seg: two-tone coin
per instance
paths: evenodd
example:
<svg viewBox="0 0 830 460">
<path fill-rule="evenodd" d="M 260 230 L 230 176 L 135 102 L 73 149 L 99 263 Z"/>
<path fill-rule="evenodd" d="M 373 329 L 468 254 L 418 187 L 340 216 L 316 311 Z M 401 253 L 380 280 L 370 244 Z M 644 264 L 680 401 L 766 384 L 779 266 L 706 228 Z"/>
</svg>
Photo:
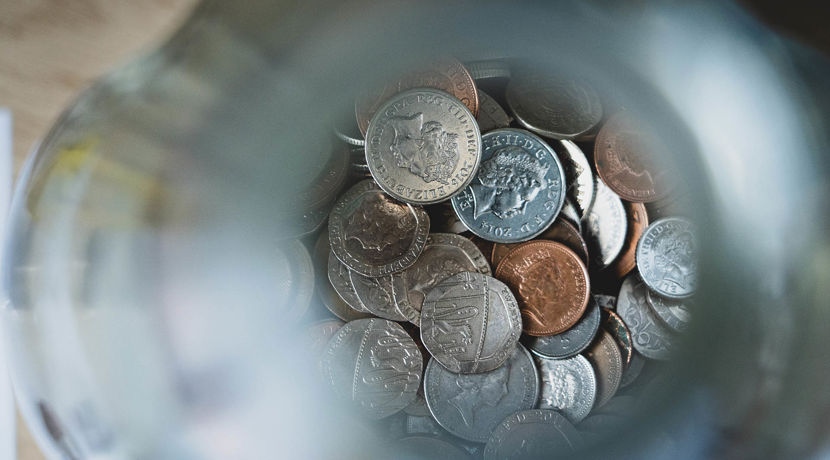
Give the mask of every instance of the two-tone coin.
<svg viewBox="0 0 830 460">
<path fill-rule="evenodd" d="M 533 459 L 566 457 L 573 453 L 583 445 L 583 437 L 572 424 L 563 416 L 554 410 L 535 409 L 518 412 L 507 417 L 493 431 L 492 435 L 485 446 L 484 455 L 484 460 L 511 459 Z"/>
<path fill-rule="evenodd" d="M 480 109 L 476 118 L 480 130 L 482 134 L 496 129 L 509 127 L 512 119 L 494 99 L 482 91 L 479 91 Z"/>
<path fill-rule="evenodd" d="M 696 228 L 692 222 L 685 218 L 679 217 L 669 217 L 657 220 L 647 227 L 638 244 L 636 254 L 637 267 L 641 277 L 648 287 L 663 297 L 675 299 L 684 299 L 693 295 L 697 287 L 697 245 Z"/>
<path fill-rule="evenodd" d="M 601 330 L 593 344 L 585 351 L 585 355 L 594 367 L 597 379 L 597 395 L 595 407 L 600 407 L 608 401 L 615 394 L 619 387 L 621 381 L 624 368 L 621 354 L 615 340 L 608 332 Z"/>
<path fill-rule="evenodd" d="M 573 142 L 569 140 L 552 140 L 550 143 L 561 161 L 565 172 L 567 188 L 567 196 L 577 207 L 580 219 L 586 218 L 593 203 L 595 195 L 595 182 L 590 163 L 580 148 Z"/>
<path fill-rule="evenodd" d="M 472 183 L 452 199 L 453 206 L 461 221 L 475 234 L 490 241 L 508 243 L 526 241 L 539 235 L 552 224 L 563 205 L 566 191 L 564 171 L 553 149 L 537 136 L 524 130 L 507 128 L 492 131 L 482 136 L 483 150 L 481 165 Z"/>
<path fill-rule="evenodd" d="M 550 358 L 559 359 L 573 356 L 585 350 L 592 342 L 600 326 L 601 320 L 601 313 L 595 302 L 591 302 L 580 320 L 573 326 L 567 330 L 558 334 L 547 336 L 525 336 L 523 342 L 534 355 Z"/>
<path fill-rule="evenodd" d="M 599 180 L 596 181 L 597 191 L 595 201 L 586 219 L 586 225 L 583 232 L 591 254 L 593 262 L 597 268 L 605 268 L 615 260 L 622 250 L 626 242 L 627 226 L 627 218 L 623 204 L 619 197 Z"/>
<path fill-rule="evenodd" d="M 672 349 L 673 333 L 656 316 L 648 304 L 647 295 L 648 288 L 636 272 L 634 272 L 627 276 L 621 287 L 617 300 L 617 312 L 623 320 L 631 333 L 633 345 L 637 352 L 650 359 L 667 359 Z"/>
<path fill-rule="evenodd" d="M 562 414 L 572 423 L 577 423 L 586 417 L 594 406 L 597 390 L 597 383 L 595 374 L 591 364 L 584 356 L 578 355 L 563 359 L 554 359 L 546 358 L 535 355 L 534 359 L 541 375 L 540 398 L 538 408 L 555 410 Z"/>
</svg>

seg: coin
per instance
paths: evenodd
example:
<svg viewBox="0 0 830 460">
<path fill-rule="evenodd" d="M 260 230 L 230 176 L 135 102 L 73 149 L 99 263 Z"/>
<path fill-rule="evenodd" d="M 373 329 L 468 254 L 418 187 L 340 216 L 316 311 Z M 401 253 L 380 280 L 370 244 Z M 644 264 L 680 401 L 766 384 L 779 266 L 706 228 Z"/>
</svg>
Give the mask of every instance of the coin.
<svg viewBox="0 0 830 460">
<path fill-rule="evenodd" d="M 441 281 L 461 272 L 477 272 L 490 276 L 491 272 L 490 266 L 487 260 L 481 253 L 476 245 L 466 238 L 455 234 L 433 233 L 428 236 L 426 247 L 414 265 L 403 271 L 393 275 L 392 290 L 395 303 L 400 312 L 413 324 L 420 326 L 422 305 L 428 292 Z"/>
<path fill-rule="evenodd" d="M 392 447 L 395 458 L 405 458 L 414 459 L 419 458 L 434 459 L 439 458 L 453 460 L 469 460 L 469 455 L 462 449 L 450 443 L 433 436 L 410 436 L 397 440 Z"/>
<path fill-rule="evenodd" d="M 282 301 L 276 310 L 281 312 L 281 318 L 287 325 L 299 320 L 306 312 L 311 303 L 311 299 L 314 291 L 314 271 L 311 258 L 305 246 L 298 240 L 288 240 L 280 243 L 277 247 L 273 258 L 275 262 L 274 289 L 281 294 Z"/>
<path fill-rule="evenodd" d="M 361 275 L 357 272 L 351 271 L 349 275 L 351 283 L 354 287 L 355 293 L 363 309 L 374 315 L 386 319 L 396 321 L 406 321 L 407 319 L 397 306 L 394 297 L 393 284 L 394 278 L 390 275 L 380 277 L 372 278 Z"/>
<path fill-rule="evenodd" d="M 659 154 L 668 151 L 667 147 L 660 142 L 658 138 L 644 129 L 642 121 L 637 120 L 629 113 L 621 112 L 609 118 L 599 132 L 595 143 L 594 158 L 597 171 L 603 182 L 623 199 L 634 202 L 651 202 L 663 199 L 669 194 L 674 179 Z"/>
<path fill-rule="evenodd" d="M 523 342 L 534 355 L 555 359 L 566 358 L 578 354 L 590 345 L 599 329 L 601 318 L 600 310 L 592 301 L 580 320 L 573 326 L 564 332 L 554 335 L 537 337 L 525 336 Z"/>
<path fill-rule="evenodd" d="M 429 409 L 436 421 L 449 432 L 461 438 L 477 442 L 486 442 L 494 428 L 506 417 L 515 412 L 533 408 L 539 396 L 539 382 L 536 368 L 529 353 L 522 345 L 517 345 L 509 359 L 501 366 L 487 373 L 473 374 L 459 374 L 451 372 L 440 365 L 434 358 L 430 360 L 425 373 L 425 395 Z"/>
<path fill-rule="evenodd" d="M 337 120 L 333 129 L 335 136 L 341 141 L 348 145 L 362 147 L 365 145 L 365 141 L 361 132 L 358 127 L 354 116 L 348 116 Z"/>
<path fill-rule="evenodd" d="M 535 355 L 534 359 L 540 372 L 541 382 L 539 408 L 556 410 L 563 415 L 572 423 L 577 423 L 586 417 L 594 405 L 597 391 L 597 383 L 594 371 L 590 363 L 584 356 L 578 355 L 564 359 L 555 359 L 545 358 Z"/>
<path fill-rule="evenodd" d="M 334 253 L 330 249 L 328 261 L 328 278 L 332 286 L 338 295 L 347 305 L 353 311 L 336 309 L 332 310 L 335 315 L 346 321 L 362 318 L 353 318 L 354 314 L 369 313 L 363 306 L 357 296 L 350 277 L 350 270 L 338 259 Z M 333 302 L 331 306 L 336 307 L 339 306 Z M 341 317 L 340 314 L 342 314 L 349 317 Z"/>
<path fill-rule="evenodd" d="M 648 289 L 646 297 L 648 303 L 658 318 L 675 331 L 682 332 L 686 329 L 691 318 L 690 313 L 685 302 L 673 299 L 669 299 L 659 296 Z"/>
<path fill-rule="evenodd" d="M 390 321 L 372 318 L 349 322 L 338 331 L 328 344 L 321 362 L 321 368 L 333 392 L 337 397 L 350 402 L 365 416 L 372 419 L 380 419 L 398 412 L 413 401 L 421 379 L 423 362 L 421 354 L 411 337 L 398 325 Z"/>
<path fill-rule="evenodd" d="M 497 266 L 510 251 L 515 248 L 521 245 L 523 243 L 493 243 L 490 255 L 490 261 L 493 266 Z"/>
<path fill-rule="evenodd" d="M 562 243 L 575 252 L 587 266 L 589 262 L 589 254 L 587 244 L 576 227 L 572 224 L 560 216 L 554 222 L 546 231 L 539 236 L 539 238 L 555 241 Z"/>
<path fill-rule="evenodd" d="M 549 143 L 558 156 L 564 168 L 567 188 L 567 197 L 577 208 L 580 220 L 586 217 L 593 203 L 595 195 L 595 184 L 591 166 L 582 150 L 573 142 L 569 140 L 554 140 Z"/>
<path fill-rule="evenodd" d="M 379 111 L 383 110 L 382 105 L 397 94 L 415 88 L 428 88 L 440 90 L 449 94 L 463 103 L 473 115 L 477 115 L 479 110 L 478 90 L 472 77 L 465 67 L 458 61 L 454 59 L 440 59 L 428 65 L 422 66 L 416 71 L 412 72 L 389 84 L 370 93 L 366 93 L 357 99 L 355 107 L 356 117 L 360 130 L 369 139 L 368 131 L 371 119 Z"/>
<path fill-rule="evenodd" d="M 482 134 L 496 129 L 509 127 L 512 119 L 497 102 L 483 91 L 479 90 L 480 109 L 476 119 L 480 130 Z"/>
<path fill-rule="evenodd" d="M 440 281 L 427 293 L 421 314 L 421 339 L 434 360 L 453 373 L 484 373 L 501 366 L 512 354 L 521 334 L 521 316 L 514 296 L 505 284 L 489 276 L 475 272 L 462 272 Z"/>
<path fill-rule="evenodd" d="M 346 300 L 347 297 L 359 307 L 359 302 L 355 295 L 348 276 L 348 270 L 332 253 L 328 239 L 328 232 L 323 231 L 319 235 L 314 247 L 314 261 L 316 292 L 321 301 L 332 314 L 345 321 L 364 318 L 370 316 L 366 312 L 362 312 L 352 307 Z M 337 291 L 342 290 L 343 294 Z"/>
<path fill-rule="evenodd" d="M 571 200 L 566 197 L 562 208 L 559 215 L 565 218 L 572 224 L 580 230 L 581 233 L 582 229 L 582 220 L 576 207 Z"/>
<path fill-rule="evenodd" d="M 627 227 L 627 220 L 624 207 L 619 197 L 599 180 L 596 181 L 597 191 L 595 200 L 586 220 L 586 226 L 584 230 L 585 238 L 589 248 L 589 252 L 594 255 L 592 259 L 598 268 L 604 268 L 611 264 L 620 253 L 626 241 Z"/>
<path fill-rule="evenodd" d="M 593 297 L 599 307 L 614 311 L 616 311 L 616 305 L 617 299 L 615 296 L 600 294 L 594 294 Z"/>
<path fill-rule="evenodd" d="M 670 330 L 659 321 L 647 303 L 647 287 L 636 272 L 632 272 L 626 278 L 622 285 L 617 300 L 617 312 L 629 329 L 635 350 L 648 359 L 667 359 L 671 350 L 672 334 Z"/>
<path fill-rule="evenodd" d="M 483 150 L 481 165 L 472 183 L 451 199 L 453 206 L 460 219 L 474 234 L 491 241 L 505 243 L 526 241 L 542 233 L 554 220 L 562 207 L 565 197 L 565 178 L 563 169 L 553 150 L 539 137 L 522 130 L 507 128 L 492 131 L 482 136 Z"/>
<path fill-rule="evenodd" d="M 365 180 L 356 184 L 343 195 L 332 209 L 329 220 L 329 237 L 332 249 L 338 259 L 351 270 L 363 275 L 373 277 L 382 276 L 402 270 L 413 264 L 425 246 L 429 227 L 429 219 L 425 211 L 420 207 L 394 201 L 381 191 L 372 180 Z"/>
<path fill-rule="evenodd" d="M 485 59 L 469 62 L 465 62 L 465 66 L 469 71 L 471 75 L 476 81 L 481 80 L 499 78 L 505 79 L 510 78 L 511 74 L 510 68 L 507 62 L 503 59 Z M 482 92 L 479 89 L 479 94 L 480 100 Z"/>
<path fill-rule="evenodd" d="M 366 160 L 373 177 L 381 188 L 394 198 L 412 204 L 431 204 L 447 200 L 471 183 L 478 168 L 482 153 L 482 141 L 478 126 L 472 113 L 456 98 L 442 91 L 423 88 L 399 93 L 385 102 L 372 118 L 367 132 Z"/>
<path fill-rule="evenodd" d="M 556 139 L 571 139 L 589 131 L 602 120 L 602 108 L 598 94 L 583 81 L 568 77 L 541 72 L 536 70 L 519 67 L 508 83 L 506 91 L 506 101 L 516 120 L 523 126 L 539 135 Z"/>
<path fill-rule="evenodd" d="M 697 243 L 695 226 L 689 220 L 679 217 L 670 217 L 660 219 L 650 224 L 643 234 L 637 247 L 636 256 L 637 267 L 644 282 L 658 294 L 664 297 L 676 299 L 681 299 L 689 297 L 693 294 L 697 286 Z"/>
<path fill-rule="evenodd" d="M 574 325 L 581 318 L 588 304 L 590 294 L 589 281 L 587 269 L 577 255 L 561 243 L 537 240 L 526 243 L 510 252 L 496 268 L 495 276 L 502 280 L 516 292 L 522 315 L 523 332 L 529 335 L 538 336 L 557 334 L 565 331 Z"/>
<path fill-rule="evenodd" d="M 331 338 L 346 323 L 338 319 L 322 319 L 310 325 L 306 328 L 305 346 L 310 356 L 317 357 L 321 356 Z"/>
<path fill-rule="evenodd" d="M 621 381 L 623 370 L 623 363 L 620 351 L 614 339 L 608 332 L 601 330 L 593 344 L 586 350 L 585 355 L 594 367 L 597 378 L 597 395 L 595 407 L 600 407 L 614 395 L 619 387 Z"/>
<path fill-rule="evenodd" d="M 628 386 L 635 381 L 642 371 L 646 360 L 635 350 L 632 354 L 631 361 L 628 367 L 624 370 L 622 379 L 620 385 L 620 389 Z"/>
<path fill-rule="evenodd" d="M 628 220 L 626 241 L 620 253 L 611 265 L 606 268 L 607 275 L 618 279 L 622 278 L 635 268 L 636 264 L 636 248 L 639 240 L 649 223 L 647 211 L 645 205 L 640 203 L 623 202 L 626 214 Z"/>
<path fill-rule="evenodd" d="M 507 459 L 533 459 L 565 457 L 579 449 L 583 444 L 582 436 L 568 420 L 554 410 L 535 409 L 522 411 L 511 415 L 503 420 L 493 431 L 491 438 L 487 442 L 484 452 L 484 460 Z"/>
<path fill-rule="evenodd" d="M 614 311 L 606 309 L 602 309 L 603 328 L 610 333 L 615 340 L 620 352 L 622 359 L 624 368 L 628 368 L 633 352 L 633 346 L 630 332 L 622 319 Z"/>
</svg>

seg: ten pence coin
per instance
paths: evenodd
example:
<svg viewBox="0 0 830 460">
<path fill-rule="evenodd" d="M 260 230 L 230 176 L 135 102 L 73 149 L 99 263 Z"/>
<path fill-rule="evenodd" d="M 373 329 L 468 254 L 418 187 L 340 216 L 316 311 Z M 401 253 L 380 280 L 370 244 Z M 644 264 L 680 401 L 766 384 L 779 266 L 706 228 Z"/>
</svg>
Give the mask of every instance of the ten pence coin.
<svg viewBox="0 0 830 460">
<path fill-rule="evenodd" d="M 674 299 L 680 299 L 687 298 L 694 294 L 697 287 L 697 242 L 695 226 L 689 220 L 679 217 L 669 217 L 657 220 L 647 227 L 638 244 L 636 254 L 637 267 L 642 278 L 646 285 L 661 296 Z"/>
</svg>

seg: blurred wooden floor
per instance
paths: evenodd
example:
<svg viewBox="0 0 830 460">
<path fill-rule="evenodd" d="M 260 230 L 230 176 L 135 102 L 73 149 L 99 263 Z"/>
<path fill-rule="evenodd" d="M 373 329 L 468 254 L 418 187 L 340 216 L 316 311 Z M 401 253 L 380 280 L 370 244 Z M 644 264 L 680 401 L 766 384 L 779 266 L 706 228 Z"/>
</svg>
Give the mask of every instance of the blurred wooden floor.
<svg viewBox="0 0 830 460">
<path fill-rule="evenodd" d="M 17 171 L 35 142 L 42 137 L 66 105 L 72 101 L 80 90 L 88 86 L 100 75 L 128 60 L 138 52 L 155 46 L 169 34 L 195 4 L 195 0 L 0 0 L 0 105 L 11 109 L 14 119 L 14 164 Z M 18 460 L 38 460 L 44 458 L 23 425 L 18 424 Z"/>
</svg>

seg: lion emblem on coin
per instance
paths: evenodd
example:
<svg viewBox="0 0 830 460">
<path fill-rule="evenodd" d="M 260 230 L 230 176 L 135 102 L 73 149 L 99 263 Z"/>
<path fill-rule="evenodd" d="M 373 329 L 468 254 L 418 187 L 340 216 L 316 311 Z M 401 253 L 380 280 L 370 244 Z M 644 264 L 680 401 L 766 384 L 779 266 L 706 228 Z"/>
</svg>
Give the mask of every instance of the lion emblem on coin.
<svg viewBox="0 0 830 460">
<path fill-rule="evenodd" d="M 409 116 L 395 117 L 389 121 L 394 133 L 394 139 L 389 148 L 398 167 L 408 169 L 411 173 L 420 177 L 427 183 L 435 181 L 447 185 L 457 165 L 459 156 L 458 149 L 458 135 L 446 131 L 441 123 L 436 121 L 424 121 L 423 113 L 419 112 Z"/>
<path fill-rule="evenodd" d="M 549 166 L 521 148 L 514 146 L 509 146 L 497 150 L 491 158 L 483 162 L 477 175 L 478 182 L 470 186 L 474 196 L 474 218 L 478 218 L 486 213 L 491 213 L 500 218 L 505 219 L 524 214 L 526 210 L 528 202 L 532 201 L 548 184 L 546 177 Z"/>
</svg>

